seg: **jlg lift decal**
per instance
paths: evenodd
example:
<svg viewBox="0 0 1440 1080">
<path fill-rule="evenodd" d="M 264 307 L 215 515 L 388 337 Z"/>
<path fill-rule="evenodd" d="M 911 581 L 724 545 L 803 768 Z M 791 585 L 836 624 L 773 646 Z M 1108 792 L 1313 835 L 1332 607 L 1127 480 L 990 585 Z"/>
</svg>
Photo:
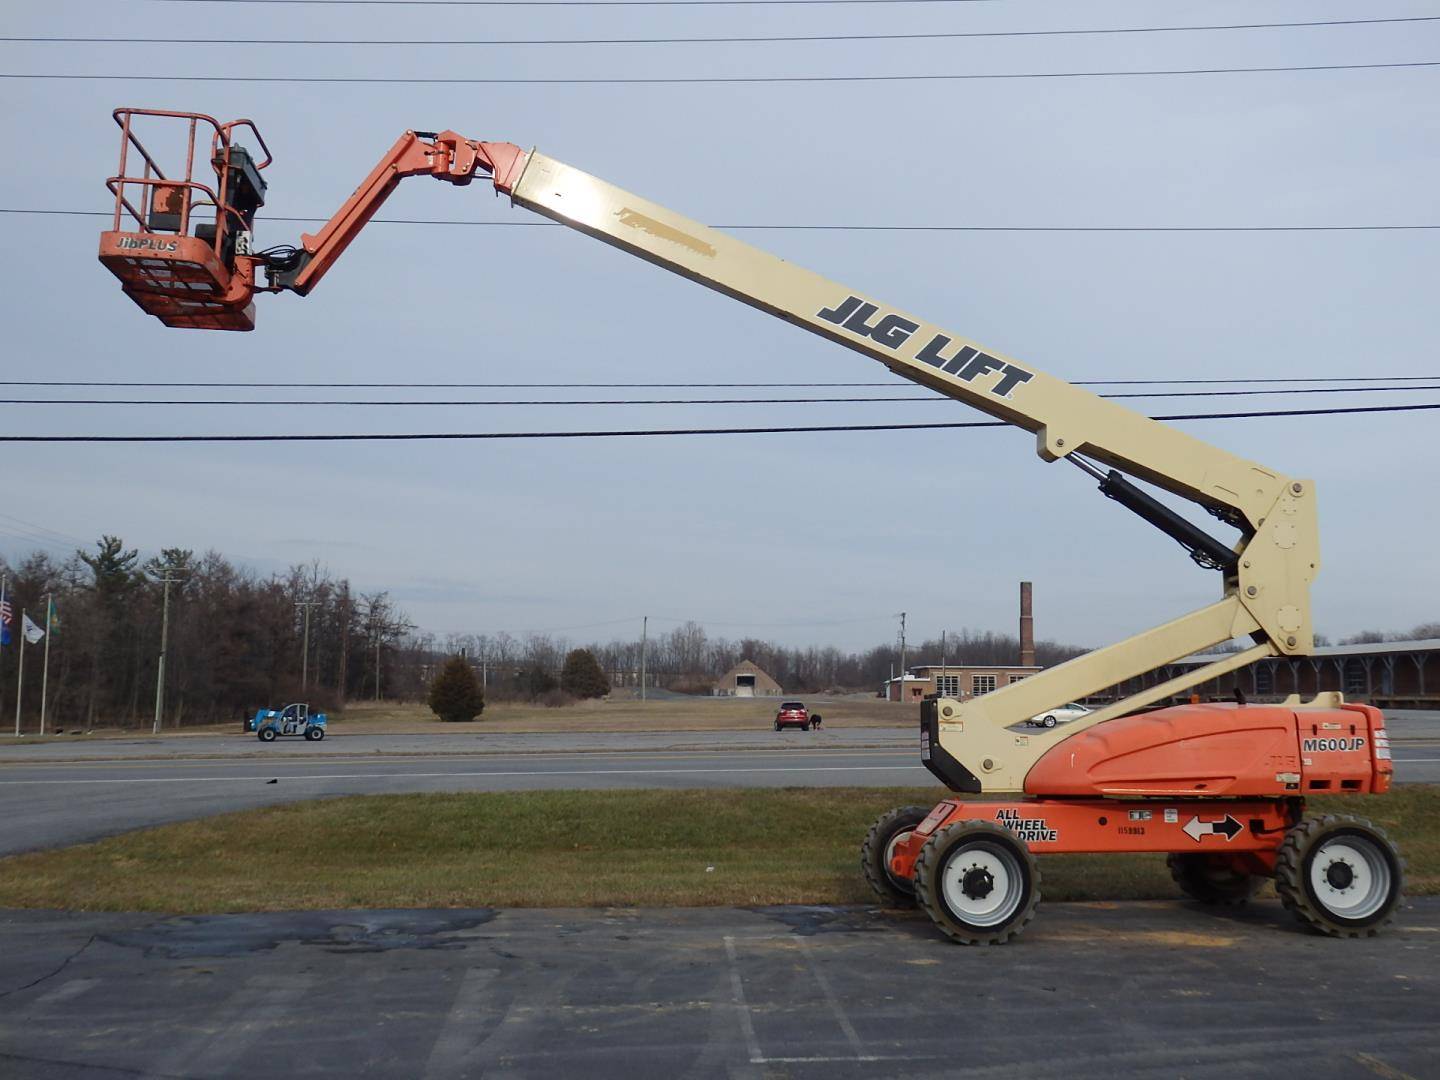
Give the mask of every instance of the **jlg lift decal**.
<svg viewBox="0 0 1440 1080">
<path fill-rule="evenodd" d="M 1356 737 L 1348 738 L 1309 738 L 1302 740 L 1302 752 L 1306 753 L 1319 752 L 1347 752 L 1363 749 L 1366 744 L 1365 737 Z"/>
<path fill-rule="evenodd" d="M 961 346 L 951 355 L 945 355 L 953 340 L 942 334 L 937 334 L 917 353 L 920 361 L 970 382 L 983 375 L 999 372 L 1001 376 L 989 392 L 1007 399 L 1016 387 L 1033 379 L 1033 373 L 969 346 Z M 851 295 L 833 308 L 821 308 L 816 317 L 868 338 L 893 351 L 906 344 L 919 327 L 918 323 L 894 313 L 881 314 L 878 306 Z"/>
<path fill-rule="evenodd" d="M 1040 842 L 1053 842 L 1058 840 L 1058 831 L 1048 826 L 1044 819 L 1025 819 L 1020 817 L 1019 811 L 1012 808 L 1002 808 L 997 811 L 996 818 L 997 822 L 1014 833 L 1019 840 L 1029 843 Z"/>
</svg>

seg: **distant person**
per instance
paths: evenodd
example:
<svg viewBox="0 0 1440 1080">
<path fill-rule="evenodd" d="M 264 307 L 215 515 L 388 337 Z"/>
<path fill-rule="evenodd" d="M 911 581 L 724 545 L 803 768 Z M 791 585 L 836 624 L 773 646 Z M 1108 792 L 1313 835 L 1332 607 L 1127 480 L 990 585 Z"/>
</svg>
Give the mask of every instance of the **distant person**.
<svg viewBox="0 0 1440 1080">
<path fill-rule="evenodd" d="M 822 718 L 820 714 L 811 714 L 811 720 L 812 726 L 814 730 L 819 730 L 822 725 Z"/>
</svg>

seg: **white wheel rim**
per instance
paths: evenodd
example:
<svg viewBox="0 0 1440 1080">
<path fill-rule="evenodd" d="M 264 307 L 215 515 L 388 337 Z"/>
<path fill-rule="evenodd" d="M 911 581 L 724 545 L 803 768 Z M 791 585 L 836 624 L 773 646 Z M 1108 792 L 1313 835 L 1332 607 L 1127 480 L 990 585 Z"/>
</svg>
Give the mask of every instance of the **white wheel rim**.
<svg viewBox="0 0 1440 1080">
<path fill-rule="evenodd" d="M 977 844 L 959 848 L 954 852 L 944 868 L 941 879 L 942 891 L 946 904 L 954 915 L 966 923 L 978 927 L 991 927 L 1005 923 L 1019 908 L 1023 895 L 1023 873 L 1018 860 L 1011 852 L 997 845 Z"/>
<path fill-rule="evenodd" d="M 896 847 L 900 842 L 909 838 L 913 833 L 913 828 L 908 828 L 896 832 L 887 843 L 883 854 L 885 872 L 892 882 L 903 885 L 907 889 L 914 888 L 911 879 L 896 875 L 891 868 Z"/>
<path fill-rule="evenodd" d="M 1388 860 L 1373 842 L 1361 836 L 1343 835 L 1324 842 L 1318 846 L 1311 860 L 1308 878 L 1312 894 L 1328 912 L 1342 918 L 1356 920 L 1368 918 L 1383 908 L 1390 895 L 1392 875 Z"/>
</svg>

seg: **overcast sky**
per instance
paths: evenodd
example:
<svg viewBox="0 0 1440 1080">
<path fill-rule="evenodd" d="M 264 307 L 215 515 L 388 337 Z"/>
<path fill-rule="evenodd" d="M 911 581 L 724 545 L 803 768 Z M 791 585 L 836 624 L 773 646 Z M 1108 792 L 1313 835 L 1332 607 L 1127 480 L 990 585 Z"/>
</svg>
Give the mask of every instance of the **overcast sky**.
<svg viewBox="0 0 1440 1080">
<path fill-rule="evenodd" d="M 362 590 L 389 589 L 416 622 L 436 633 L 559 630 L 572 639 L 608 638 L 693 617 L 717 635 L 857 647 L 893 638 L 895 611 L 908 610 L 911 638 L 964 628 L 1012 630 L 1019 579 L 1035 581 L 1038 635 L 1096 646 L 1197 607 L 1218 596 L 1218 577 L 1100 495 L 1077 469 L 1040 462 L 1022 431 L 947 431 L 463 443 L 5 446 L 0 551 L 12 557 L 34 546 L 17 519 L 81 542 L 111 532 L 142 548 L 211 548 L 264 571 L 315 558 Z M 466 86 L 2 80 L 0 208 L 105 210 L 119 143 L 109 110 L 127 104 L 254 118 L 275 155 L 259 243 L 293 242 L 305 226 L 264 216 L 328 216 L 405 128 L 444 129 L 539 149 L 698 219 L 718 224 L 937 225 L 1307 225 L 1440 223 L 1440 67 L 1122 78 L 701 85 Z M 566 229 L 371 225 L 311 297 L 261 296 L 252 334 L 168 330 L 138 310 L 94 258 L 101 219 L 0 214 L 6 266 L 0 300 L 2 378 L 360 382 L 890 382 L 880 396 L 917 392 L 872 362 Z M 1436 231 L 1206 233 L 749 231 L 742 238 L 1068 379 L 1436 376 Z M 1050 72 L 1440 61 L 1440 22 L 1392 25 L 965 40 L 649 46 L 246 46 L 0 45 L 4 73 L 553 77 Z M 852 34 L 1157 26 L 1436 14 L 1434 4 L 1402 2 L 995 2 L 757 7 L 486 8 L 7 0 L 5 34 L 416 39 Z M 1190 422 L 1187 431 L 1319 486 L 1324 567 L 1314 592 L 1316 628 L 1335 637 L 1370 627 L 1400 630 L 1437 617 L 1436 413 Z M 498 431 L 893 422 L 975 418 L 963 405 L 940 399 L 897 403 L 570 407 L 1 406 L 9 433 Z M 381 216 L 538 222 L 490 192 L 410 179 Z M 1339 396 L 1137 401 L 1152 413 L 1343 404 Z M 599 391 L 405 391 L 412 398 L 595 397 Z M 1366 403 L 1440 400 L 1433 392 L 1355 395 Z M 281 390 L 222 393 L 262 400 L 305 395 Z M 8 387 L 6 397 L 85 395 Z M 216 391 L 149 391 L 150 396 L 216 397 Z"/>
</svg>

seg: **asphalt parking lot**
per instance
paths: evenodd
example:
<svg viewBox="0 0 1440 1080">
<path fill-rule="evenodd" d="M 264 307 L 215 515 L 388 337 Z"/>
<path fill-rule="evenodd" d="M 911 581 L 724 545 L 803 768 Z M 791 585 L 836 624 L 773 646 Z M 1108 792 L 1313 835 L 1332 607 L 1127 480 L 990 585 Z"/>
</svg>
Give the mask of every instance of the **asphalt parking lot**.
<svg viewBox="0 0 1440 1080">
<path fill-rule="evenodd" d="M 1392 1080 L 1435 1076 L 1440 1050 L 1440 899 L 1422 899 L 1403 911 L 1389 934 L 1370 940 L 1335 941 L 1304 931 L 1273 902 L 1224 912 L 1179 902 L 1047 905 L 1022 938 L 1004 947 L 968 950 L 940 939 L 922 916 L 851 908 L 323 912 L 174 918 L 46 912 L 0 912 L 0 1072 L 8 1078 L 331 1076 L 685 1078 L 963 1077 L 1274 1077 L 1277 1073 Z"/>
</svg>

